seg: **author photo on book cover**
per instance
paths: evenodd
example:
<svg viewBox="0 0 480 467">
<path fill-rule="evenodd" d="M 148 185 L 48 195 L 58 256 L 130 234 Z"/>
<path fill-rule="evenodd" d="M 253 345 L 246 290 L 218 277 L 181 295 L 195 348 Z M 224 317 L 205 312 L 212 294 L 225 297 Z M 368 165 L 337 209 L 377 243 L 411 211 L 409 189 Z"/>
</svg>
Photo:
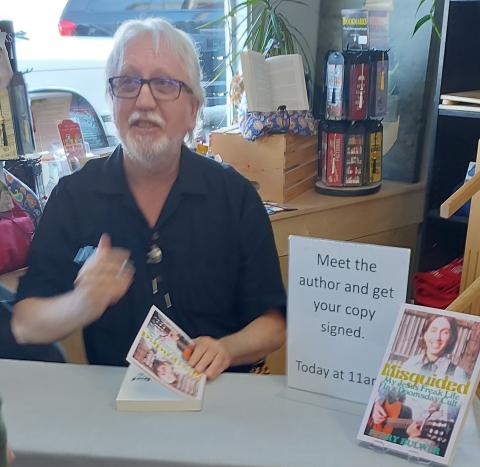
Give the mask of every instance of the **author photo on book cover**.
<svg viewBox="0 0 480 467">
<path fill-rule="evenodd" d="M 373 408 L 365 434 L 382 438 L 395 443 L 424 449 L 433 454 L 443 456 L 447 447 L 454 424 L 462 404 L 462 400 L 469 390 L 471 373 L 480 350 L 480 341 L 471 337 L 479 335 L 478 323 L 473 324 L 450 316 L 435 315 L 414 310 L 407 310 L 397 333 L 390 356 L 381 373 L 384 380 Z"/>
<path fill-rule="evenodd" d="M 152 366 L 153 371 L 165 384 L 182 392 L 183 393 L 196 397 L 199 390 L 199 385 L 200 381 L 199 376 L 195 377 L 187 372 L 182 372 L 180 366 L 175 366 L 168 361 L 165 360 L 155 359 Z"/>
</svg>

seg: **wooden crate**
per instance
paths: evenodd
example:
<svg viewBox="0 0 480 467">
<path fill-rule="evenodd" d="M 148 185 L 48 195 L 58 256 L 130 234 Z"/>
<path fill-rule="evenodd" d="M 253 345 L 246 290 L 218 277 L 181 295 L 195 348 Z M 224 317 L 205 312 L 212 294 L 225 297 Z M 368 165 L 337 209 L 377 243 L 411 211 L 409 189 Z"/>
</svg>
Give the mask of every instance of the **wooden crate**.
<svg viewBox="0 0 480 467">
<path fill-rule="evenodd" d="M 256 185 L 263 200 L 283 203 L 289 201 L 313 187 L 317 176 L 317 136 L 301 136 L 286 134 L 265 136 L 253 142 L 245 140 L 237 130 L 221 129 L 210 133 L 210 144 L 212 153 L 220 155 L 224 161 L 230 164 L 238 171 Z"/>
</svg>

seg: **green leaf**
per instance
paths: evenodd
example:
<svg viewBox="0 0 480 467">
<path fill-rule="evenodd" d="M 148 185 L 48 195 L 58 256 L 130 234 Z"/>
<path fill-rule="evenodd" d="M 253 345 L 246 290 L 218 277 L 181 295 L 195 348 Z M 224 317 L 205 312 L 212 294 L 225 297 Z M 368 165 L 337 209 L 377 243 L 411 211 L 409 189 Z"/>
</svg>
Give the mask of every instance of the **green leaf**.
<svg viewBox="0 0 480 467">
<path fill-rule="evenodd" d="M 428 14 L 419 19 L 415 25 L 414 30 L 412 34 L 412 36 L 426 23 L 432 19 L 432 15 Z"/>
</svg>

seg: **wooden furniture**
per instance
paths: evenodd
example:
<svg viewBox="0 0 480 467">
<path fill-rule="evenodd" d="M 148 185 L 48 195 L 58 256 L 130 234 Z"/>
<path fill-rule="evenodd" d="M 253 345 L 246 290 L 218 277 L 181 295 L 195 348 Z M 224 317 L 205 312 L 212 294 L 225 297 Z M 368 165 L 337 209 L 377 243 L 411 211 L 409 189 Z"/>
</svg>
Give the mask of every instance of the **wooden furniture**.
<svg viewBox="0 0 480 467">
<path fill-rule="evenodd" d="M 480 134 L 480 112 L 462 110 L 455 106 L 440 104 L 442 95 L 480 89 L 480 63 L 470 51 L 480 50 L 480 35 L 476 34 L 480 12 L 480 0 L 437 0 L 436 5 L 437 24 L 441 25 L 441 36 L 440 40 L 433 32 L 426 82 L 430 84 L 430 94 L 426 96 L 424 104 L 427 112 L 427 117 L 422 158 L 424 163 L 421 179 L 427 181 L 426 192 L 426 216 L 422 236 L 421 248 L 418 269 L 426 271 L 441 267 L 457 257 L 462 256 L 464 251 L 468 220 L 465 216 L 453 215 L 446 219 L 440 216 L 439 207 L 464 181 L 469 162 L 473 160 Z"/>
<path fill-rule="evenodd" d="M 277 134 L 262 137 L 253 142 L 245 140 L 237 129 L 224 128 L 210 133 L 211 150 L 213 154 L 219 154 L 224 160 L 257 186 L 258 192 L 264 201 L 283 202 L 289 202 L 313 187 L 317 176 L 317 136 L 302 136 L 290 134 Z"/>
<path fill-rule="evenodd" d="M 16 291 L 19 279 L 25 273 L 26 269 L 27 268 L 23 268 L 23 269 L 18 270 L 7 273 L 0 275 L 0 284 L 12 291 Z"/>
<path fill-rule="evenodd" d="M 467 234 L 460 290 L 460 294 L 455 301 L 448 306 L 449 310 L 473 314 L 480 315 L 480 266 L 479 262 L 480 258 L 480 170 L 476 170 L 475 176 L 458 190 L 448 199 L 442 205 L 440 210 L 442 217 L 449 217 L 462 205 L 467 201 L 471 199 L 471 206 Z M 479 139 L 477 154 L 476 167 L 480 168 L 480 141 Z M 480 399 L 480 384 L 477 390 L 477 395 Z"/>
<path fill-rule="evenodd" d="M 476 160 L 477 166 L 476 173 L 472 179 L 458 190 L 442 204 L 440 211 L 442 216 L 449 217 L 462 205 L 471 199 L 471 205 L 468 226 L 460 291 L 460 295 L 448 308 L 452 310 L 464 312 L 477 315 L 480 315 L 480 210 L 480 140 L 479 140 Z"/>
</svg>

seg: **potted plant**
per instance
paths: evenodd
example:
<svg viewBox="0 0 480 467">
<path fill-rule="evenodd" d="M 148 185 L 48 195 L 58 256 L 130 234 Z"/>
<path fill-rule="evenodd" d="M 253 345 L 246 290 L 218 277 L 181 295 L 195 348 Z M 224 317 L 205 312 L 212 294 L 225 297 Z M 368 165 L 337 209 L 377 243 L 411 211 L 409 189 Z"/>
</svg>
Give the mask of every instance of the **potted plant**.
<svg viewBox="0 0 480 467">
<path fill-rule="evenodd" d="M 298 53 L 302 55 L 305 61 L 307 73 L 311 74 L 311 53 L 306 38 L 298 28 L 292 24 L 281 10 L 283 5 L 292 4 L 308 7 L 309 5 L 301 0 L 245 0 L 230 8 L 224 16 L 202 26 L 203 29 L 225 21 L 230 30 L 230 49 L 226 54 L 226 61 L 219 69 L 217 77 L 224 72 L 226 67 L 233 67 L 240 52 L 245 49 L 266 53 L 270 56 L 275 55 Z M 230 25 L 235 23 L 235 31 L 231 30 Z"/>
</svg>

